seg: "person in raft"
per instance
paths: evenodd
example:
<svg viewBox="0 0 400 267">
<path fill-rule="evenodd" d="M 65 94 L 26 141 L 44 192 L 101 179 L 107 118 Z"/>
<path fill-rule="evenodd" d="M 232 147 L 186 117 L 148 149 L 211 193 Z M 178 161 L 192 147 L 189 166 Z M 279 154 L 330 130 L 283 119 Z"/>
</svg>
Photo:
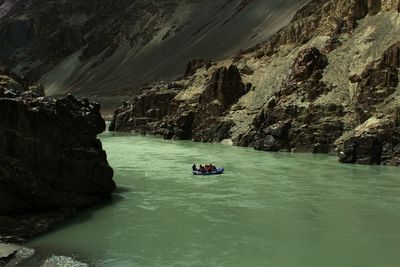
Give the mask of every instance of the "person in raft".
<svg viewBox="0 0 400 267">
<path fill-rule="evenodd" d="M 209 172 L 209 173 L 216 170 L 216 167 L 215 166 L 211 164 L 207 165 L 205 165 L 205 167 L 202 165 L 199 166 L 199 168 L 198 170 L 196 164 L 193 164 L 192 169 L 194 171 L 199 171 L 204 173 L 205 172 Z"/>
<path fill-rule="evenodd" d="M 210 163 L 210 164 L 205 166 L 206 171 L 210 173 L 216 170 L 216 167 Z"/>
<path fill-rule="evenodd" d="M 199 171 L 204 173 L 205 171 L 206 173 L 206 168 L 204 166 L 200 165 L 199 170 Z"/>
<path fill-rule="evenodd" d="M 206 165 L 206 168 L 207 172 L 210 172 L 208 173 L 212 172 L 212 168 L 213 170 L 212 165 L 213 164 L 208 164 L 210 165 Z"/>
<path fill-rule="evenodd" d="M 197 171 L 197 168 L 196 164 L 193 164 L 192 169 L 193 171 Z"/>
</svg>

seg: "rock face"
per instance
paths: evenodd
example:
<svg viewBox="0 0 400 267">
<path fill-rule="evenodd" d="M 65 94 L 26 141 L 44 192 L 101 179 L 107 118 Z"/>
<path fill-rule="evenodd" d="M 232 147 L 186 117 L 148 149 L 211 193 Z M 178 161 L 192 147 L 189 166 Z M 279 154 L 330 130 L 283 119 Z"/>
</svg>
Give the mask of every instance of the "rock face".
<svg viewBox="0 0 400 267">
<path fill-rule="evenodd" d="M 105 123 L 99 113 L 100 105 L 84 100 L 79 100 L 71 96 L 58 100 L 26 93 L 13 95 L 14 98 L 0 97 L 0 240 L 20 241 L 47 230 L 53 224 L 72 214 L 77 209 L 92 205 L 109 196 L 115 188 L 115 184 L 112 179 L 113 169 L 108 165 L 106 153 L 103 151 L 101 143 L 96 136 L 105 130 Z"/>
<path fill-rule="evenodd" d="M 232 122 L 224 119 L 223 116 L 228 109 L 242 96 L 250 89 L 242 81 L 241 74 L 236 66 L 232 65 L 229 67 L 213 68 L 212 74 L 208 77 L 208 81 L 198 93 L 185 100 L 180 99 L 181 94 L 190 86 L 190 83 L 170 84 L 161 89 L 159 86 L 147 91 L 132 99 L 125 102 L 123 106 L 115 112 L 113 120 L 111 124 L 110 130 L 121 131 L 132 131 L 147 132 L 153 134 L 161 135 L 168 139 L 191 139 L 205 142 L 210 141 L 221 141 L 229 136 L 229 132 Z"/>
<path fill-rule="evenodd" d="M 149 124 L 160 120 L 165 117 L 168 113 L 170 103 L 179 91 L 179 88 L 169 88 L 168 86 L 163 88 L 156 87 L 151 90 L 149 90 L 132 99 L 127 100 L 121 108 L 117 109 L 114 113 L 114 119 L 111 123 L 109 129 L 111 131 L 140 131 L 138 132 L 148 131 L 150 128 Z"/>
<path fill-rule="evenodd" d="M 297 151 L 319 153 L 328 153 L 336 139 L 342 135 L 343 131 L 343 124 L 339 118 L 344 112 L 342 106 L 332 105 L 323 105 L 314 103 L 315 99 L 330 91 L 330 86 L 321 81 L 323 72 L 328 63 L 327 57 L 320 52 L 317 48 L 311 47 L 299 52 L 290 69 L 289 74 L 282 84 L 280 89 L 261 112 L 256 117 L 249 132 L 240 136 L 235 140 L 236 144 L 244 146 L 253 146 L 256 150 L 275 151 Z"/>
<path fill-rule="evenodd" d="M 362 122 L 369 118 L 372 114 L 376 112 L 376 108 L 395 92 L 399 82 L 398 74 L 399 75 L 398 69 L 400 66 L 400 42 L 388 48 L 380 58 L 366 66 L 360 77 L 352 77 L 353 82 L 358 83 L 356 94 L 356 102 L 357 112 Z"/>
<path fill-rule="evenodd" d="M 171 101 L 164 117 L 152 121 L 149 133 L 162 135 L 167 138 L 191 139 L 197 141 L 219 141 L 230 138 L 235 145 L 252 147 L 266 151 L 290 151 L 333 154 L 340 156 L 340 161 L 347 163 L 399 165 L 399 130 L 400 90 L 399 79 L 400 55 L 399 0 L 382 1 L 378 0 L 314 0 L 299 10 L 290 23 L 266 41 L 247 49 L 242 49 L 234 58 L 212 63 L 206 69 L 201 62 L 194 61 L 189 65 L 186 77 L 178 81 L 184 85 Z"/>
<path fill-rule="evenodd" d="M 400 141 L 399 138 L 400 130 L 399 115 L 400 110 L 398 106 L 393 106 L 389 100 L 394 100 L 396 105 L 398 101 L 395 97 L 399 85 L 400 49 L 400 42 L 398 42 L 388 48 L 381 57 L 367 65 L 361 75 L 350 77 L 352 82 L 357 83 L 357 87 L 355 95 L 355 111 L 357 118 L 362 124 L 355 129 L 350 136 L 344 139 L 343 145 L 343 151 L 340 155 L 340 161 L 346 163 L 373 164 L 400 165 L 399 158 Z M 386 110 L 381 106 L 387 106 Z"/>
<path fill-rule="evenodd" d="M 382 164 L 400 166 L 400 119 L 399 121 L 400 109 L 391 114 L 378 118 L 372 118 L 367 121 L 356 129 L 353 135 L 345 139 L 343 145 L 343 151 L 340 155 L 340 161 L 344 163 L 373 164 Z"/>
<path fill-rule="evenodd" d="M 186 77 L 194 75 L 198 69 L 205 67 L 209 68 L 211 63 L 209 60 L 201 59 L 193 59 L 188 63 L 186 69 L 185 74 L 184 76 Z"/>
<path fill-rule="evenodd" d="M 329 89 L 324 83 L 320 82 L 323 76 L 323 72 L 328 63 L 327 57 L 320 52 L 317 48 L 313 47 L 299 52 L 299 53 L 292 66 L 290 69 L 290 74 L 283 83 L 279 95 L 281 98 L 295 93 L 298 97 L 302 97 L 303 100 L 307 100 L 309 101 L 314 100 L 323 93 L 327 92 Z"/>
</svg>

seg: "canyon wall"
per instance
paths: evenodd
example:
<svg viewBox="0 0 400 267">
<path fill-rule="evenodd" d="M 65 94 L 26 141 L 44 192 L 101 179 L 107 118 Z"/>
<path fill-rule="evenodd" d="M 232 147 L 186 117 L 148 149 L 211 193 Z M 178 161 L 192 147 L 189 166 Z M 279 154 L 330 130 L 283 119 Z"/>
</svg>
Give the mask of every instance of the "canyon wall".
<svg viewBox="0 0 400 267">
<path fill-rule="evenodd" d="M 158 117 L 149 116 L 143 103 L 150 100 L 145 89 L 140 96 L 127 101 L 124 106 L 115 112 L 113 125 L 115 130 L 135 131 L 139 128 L 126 122 L 141 118 L 142 122 L 151 117 L 151 121 L 140 126 L 141 133 L 162 134 L 166 138 L 189 139 L 197 141 L 221 141 L 229 138 L 234 144 L 266 151 L 291 151 L 317 153 L 327 153 L 340 156 L 340 162 L 350 163 L 400 165 L 399 117 L 400 107 L 398 74 L 400 58 L 399 49 L 400 36 L 399 1 L 360 0 L 344 1 L 314 0 L 298 11 L 291 23 L 267 40 L 247 49 L 242 49 L 234 58 L 197 65 L 198 60 L 188 65 L 187 75 L 182 79 L 169 83 L 169 85 L 180 85 L 174 91 L 175 96 L 161 106 L 165 107 Z M 151 85 L 152 90 L 162 95 L 168 87 L 167 83 Z M 224 103 L 225 95 L 230 95 L 228 103 Z M 152 102 L 152 111 L 160 106 Z"/>
</svg>

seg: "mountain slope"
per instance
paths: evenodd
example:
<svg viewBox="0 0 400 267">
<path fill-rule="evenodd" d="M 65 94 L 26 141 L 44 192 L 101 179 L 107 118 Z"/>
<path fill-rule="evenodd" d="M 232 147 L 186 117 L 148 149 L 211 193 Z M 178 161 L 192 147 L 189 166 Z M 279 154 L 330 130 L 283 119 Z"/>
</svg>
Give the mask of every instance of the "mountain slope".
<svg viewBox="0 0 400 267">
<path fill-rule="evenodd" d="M 369 164 L 400 164 L 400 98 L 399 73 L 400 61 L 399 14 L 400 0 L 381 1 L 377 0 L 314 0 L 298 12 L 292 22 L 264 43 L 242 52 L 234 58 L 199 67 L 193 76 L 167 84 L 156 84 L 150 91 L 127 101 L 115 114 L 111 129 L 126 131 L 134 130 L 160 134 L 167 138 L 190 139 L 197 141 L 219 141 L 229 138 L 234 144 L 267 151 L 291 151 L 339 154 L 342 162 Z M 172 95 L 170 102 L 156 103 L 154 93 Z M 232 93 L 236 96 L 235 101 L 227 101 Z"/>
<path fill-rule="evenodd" d="M 0 3 L 0 18 L 4 17 L 12 8 L 14 5 L 16 1 L 17 0 L 1 0 Z"/>
<path fill-rule="evenodd" d="M 221 59 L 236 53 L 240 48 L 252 46 L 266 39 L 290 21 L 295 12 L 308 1 L 286 0 L 265 1 L 261 0 L 241 0 L 211 1 L 207 0 L 189 1 L 141 1 L 133 0 L 72 2 L 66 1 L 20 0 L 17 4 L 0 22 L 0 36 L 5 43 L 0 44 L 0 61 L 32 80 L 40 79 L 49 95 L 73 92 L 86 95 L 118 94 L 128 88 L 136 88 L 145 83 L 155 80 L 175 78 L 183 72 L 187 62 L 196 57 L 215 59 Z"/>
</svg>

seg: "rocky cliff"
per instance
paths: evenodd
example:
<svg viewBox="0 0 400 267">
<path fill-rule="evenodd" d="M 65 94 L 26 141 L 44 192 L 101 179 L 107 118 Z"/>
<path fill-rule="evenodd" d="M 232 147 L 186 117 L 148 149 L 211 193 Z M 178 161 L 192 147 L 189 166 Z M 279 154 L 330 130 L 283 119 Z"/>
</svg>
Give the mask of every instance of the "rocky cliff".
<svg viewBox="0 0 400 267">
<path fill-rule="evenodd" d="M 167 138 L 192 139 L 198 141 L 219 141 L 230 138 L 234 144 L 267 151 L 296 151 L 340 155 L 340 161 L 349 163 L 400 165 L 399 114 L 400 110 L 399 79 L 399 58 L 400 26 L 399 14 L 400 0 L 381 1 L 377 0 L 314 0 L 297 12 L 291 23 L 267 40 L 248 49 L 244 49 L 231 59 L 204 64 L 198 60 L 188 65 L 185 78 L 171 84 L 181 84 L 173 93 L 177 95 L 161 105 L 165 108 L 160 116 L 140 127 L 148 132 L 162 135 Z M 123 122 L 145 117 L 146 106 L 133 99 L 116 111 L 113 124 L 116 130 L 137 130 L 135 126 Z M 163 93 L 163 86 L 157 85 L 152 92 Z M 143 100 L 150 96 L 145 92 L 138 97 Z M 152 102 L 152 110 L 157 109 L 158 105 Z M 135 111 L 143 109 L 140 113 Z"/>
<path fill-rule="evenodd" d="M 7 241 L 20 242 L 39 233 L 47 230 L 55 223 L 61 221 L 74 213 L 76 209 L 92 205 L 109 196 L 115 185 L 112 179 L 113 169 L 108 165 L 106 153 L 102 150 L 102 145 L 96 136 L 105 130 L 105 123 L 99 113 L 100 105 L 84 100 L 79 100 L 71 96 L 58 100 L 51 98 L 40 96 L 43 90 L 37 90 L 41 86 L 32 86 L 3 66 L 0 70 L 0 241 Z"/>
</svg>

